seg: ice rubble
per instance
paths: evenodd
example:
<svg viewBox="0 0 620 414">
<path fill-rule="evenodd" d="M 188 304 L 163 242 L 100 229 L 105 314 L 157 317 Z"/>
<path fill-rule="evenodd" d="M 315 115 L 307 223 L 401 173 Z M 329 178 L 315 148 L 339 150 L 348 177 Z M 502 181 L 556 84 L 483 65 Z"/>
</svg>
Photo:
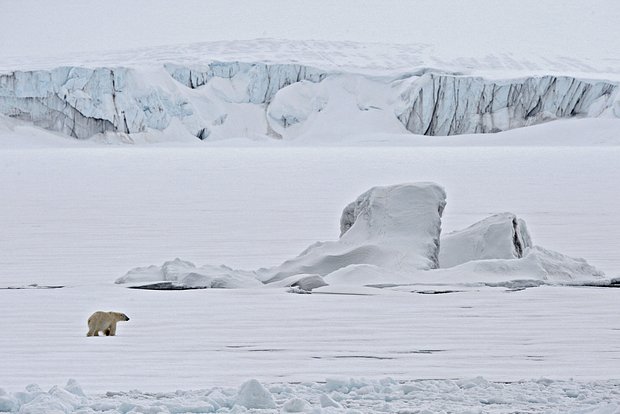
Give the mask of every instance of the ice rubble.
<svg viewBox="0 0 620 414">
<path fill-rule="evenodd" d="M 413 406 L 417 412 L 485 412 L 490 413 L 517 412 L 540 412 L 587 413 L 598 414 L 620 412 L 618 381 L 577 382 L 543 379 L 505 383 L 491 382 L 481 377 L 456 380 L 423 380 L 397 381 L 393 379 L 329 378 L 322 382 L 283 383 L 263 385 L 255 379 L 248 380 L 237 389 L 229 387 L 165 393 L 145 393 L 137 390 L 126 392 L 109 392 L 103 395 L 86 395 L 73 379 L 64 387 L 55 386 L 46 393 L 36 385 L 29 385 L 25 391 L 10 393 L 0 389 L 0 411 L 34 414 L 55 413 L 185 413 L 190 412 L 213 413 L 237 413 L 250 412 L 273 413 L 366 413 L 409 412 Z"/>
<path fill-rule="evenodd" d="M 496 214 L 460 231 L 453 232 L 441 237 L 441 218 L 446 202 L 446 195 L 443 188 L 433 183 L 415 183 L 371 188 L 343 209 L 340 224 L 341 235 L 337 241 L 318 242 L 309 247 L 298 256 L 274 267 L 248 271 L 235 270 L 225 266 L 207 266 L 197 267 L 192 263 L 178 259 L 164 263 L 162 267 L 152 266 L 132 269 L 115 283 L 147 284 L 151 282 L 170 282 L 173 287 L 202 288 L 251 288 L 259 286 L 292 287 L 302 291 L 327 290 L 335 286 L 393 286 L 411 284 L 483 284 L 509 286 L 534 286 L 547 283 L 576 284 L 601 280 L 604 274 L 583 260 L 573 258 L 533 245 L 525 222 L 511 213 Z"/>
<path fill-rule="evenodd" d="M 181 129 L 174 128 L 168 134 L 182 133 L 204 140 L 264 136 L 292 139 L 305 135 L 327 135 L 333 138 L 349 134 L 375 132 L 410 132 L 427 135 L 448 135 L 491 132 L 535 124 L 546 120 L 577 116 L 597 117 L 601 116 L 620 117 L 620 102 L 617 83 L 551 75 L 499 80 L 422 70 L 394 75 L 380 76 L 316 68 L 300 64 L 250 63 L 231 61 L 192 66 L 175 64 L 135 67 L 59 67 L 51 70 L 17 71 L 0 74 L 0 114 L 28 122 L 81 139 L 104 133 L 135 134 L 147 131 L 165 131 L 180 122 Z"/>
<path fill-rule="evenodd" d="M 250 409 L 276 409 L 276 404 L 272 395 L 260 382 L 255 379 L 251 379 L 242 384 L 240 388 L 236 399 L 235 400 L 235 404 Z"/>
<path fill-rule="evenodd" d="M 176 258 L 174 260 L 166 262 L 161 266 L 150 265 L 152 266 L 134 268 L 122 277 L 116 280 L 117 284 L 130 283 L 138 283 L 154 281 L 167 282 L 174 282 L 175 285 L 191 288 L 228 288 L 257 287 L 262 284 L 255 278 L 253 273 L 240 270 L 235 270 L 225 266 L 219 266 L 205 265 L 198 267 L 193 263 Z"/>
</svg>

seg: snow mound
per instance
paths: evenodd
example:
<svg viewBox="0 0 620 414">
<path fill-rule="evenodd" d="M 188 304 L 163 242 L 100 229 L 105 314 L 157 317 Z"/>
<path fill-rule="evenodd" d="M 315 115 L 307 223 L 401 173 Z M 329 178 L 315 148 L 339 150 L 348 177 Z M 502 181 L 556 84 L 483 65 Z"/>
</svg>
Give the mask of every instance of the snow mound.
<svg viewBox="0 0 620 414">
<path fill-rule="evenodd" d="M 525 222 L 512 213 L 501 213 L 486 218 L 465 229 L 444 235 L 441 239 L 440 262 L 442 269 L 435 272 L 438 281 L 458 280 L 463 283 L 480 283 L 513 287 L 527 287 L 553 283 L 572 284 L 595 282 L 604 277 L 604 273 L 590 265 L 583 259 L 570 257 L 533 244 Z"/>
<path fill-rule="evenodd" d="M 283 404 L 281 412 L 286 413 L 307 413 L 314 412 L 311 405 L 305 400 L 300 398 L 292 398 Z"/>
<path fill-rule="evenodd" d="M 261 385 L 259 381 L 252 379 L 243 384 L 240 388 L 237 397 L 235 401 L 235 405 L 239 405 L 251 409 L 272 409 L 276 408 L 276 405 L 272 395 L 268 390 Z"/>
<path fill-rule="evenodd" d="M 439 261 L 442 268 L 449 268 L 469 261 L 485 259 L 506 259 L 521 258 L 525 249 L 532 246 L 532 241 L 524 221 L 517 218 L 513 213 L 501 213 L 489 217 L 463 230 L 450 233 L 441 237 L 441 248 L 439 256 Z"/>
<path fill-rule="evenodd" d="M 327 284 L 324 279 L 324 278 L 317 274 L 313 274 L 309 275 L 305 274 L 298 274 L 285 278 L 281 280 L 270 283 L 270 286 L 279 287 L 289 287 L 298 288 L 303 291 L 307 292 L 319 287 L 326 286 Z"/>
<path fill-rule="evenodd" d="M 605 275 L 582 259 L 577 259 L 533 245 L 525 222 L 512 213 L 495 214 L 463 230 L 453 232 L 441 237 L 441 217 L 446 204 L 446 195 L 443 188 L 434 183 L 422 182 L 371 188 L 345 207 L 340 218 L 340 238 L 335 241 L 318 242 L 310 246 L 299 255 L 277 266 L 250 271 L 236 270 L 226 266 L 205 265 L 200 267 L 177 258 L 162 265 L 134 268 L 115 283 L 137 283 L 166 282 L 164 288 L 253 288 L 265 286 L 288 288 L 295 293 L 307 293 L 312 291 L 368 294 L 368 288 L 391 288 L 412 284 L 441 285 L 485 284 L 494 286 L 525 287 L 547 284 L 577 284 L 600 282 Z"/>
<path fill-rule="evenodd" d="M 496 283 L 503 284 L 509 282 L 534 280 L 549 283 L 575 284 L 593 281 L 604 277 L 604 273 L 589 264 L 583 258 L 574 258 L 537 246 L 533 246 L 526 249 L 522 259 L 505 259 L 475 260 L 445 270 L 453 275 L 464 274 L 475 275 L 480 280 L 490 284 Z"/>
</svg>

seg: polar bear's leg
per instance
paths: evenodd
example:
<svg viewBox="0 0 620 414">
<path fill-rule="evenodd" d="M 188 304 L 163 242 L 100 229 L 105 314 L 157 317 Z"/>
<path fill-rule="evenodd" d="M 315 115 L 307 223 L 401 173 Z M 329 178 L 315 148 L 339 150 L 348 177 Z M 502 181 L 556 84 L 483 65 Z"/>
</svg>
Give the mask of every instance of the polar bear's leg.
<svg viewBox="0 0 620 414">
<path fill-rule="evenodd" d="M 116 328 L 116 322 L 113 322 L 108 329 L 110 337 L 111 336 L 115 336 Z"/>
<path fill-rule="evenodd" d="M 96 331 L 94 329 L 93 316 L 91 316 L 88 320 L 87 322 L 89 330 L 88 328 L 87 338 L 94 335 Z"/>
</svg>

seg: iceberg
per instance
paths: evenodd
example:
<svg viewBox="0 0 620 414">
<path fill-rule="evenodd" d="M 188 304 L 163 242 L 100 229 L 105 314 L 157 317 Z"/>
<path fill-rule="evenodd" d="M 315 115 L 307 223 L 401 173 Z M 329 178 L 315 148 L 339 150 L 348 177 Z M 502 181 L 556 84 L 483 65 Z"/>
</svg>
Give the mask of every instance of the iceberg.
<svg viewBox="0 0 620 414">
<path fill-rule="evenodd" d="M 316 274 L 324 276 L 350 265 L 367 264 L 400 271 L 428 270 L 438 268 L 439 240 L 441 228 L 441 216 L 446 203 L 445 190 L 434 183 L 417 183 L 371 188 L 343 209 L 340 223 L 341 235 L 338 241 L 318 243 L 309 247 L 297 257 L 271 269 L 262 269 L 257 272 L 260 279 L 266 283 L 275 282 L 296 274 Z"/>
<path fill-rule="evenodd" d="M 194 264 L 177 258 L 162 265 L 134 268 L 115 282 L 119 284 L 130 284 L 134 287 L 165 289 L 286 287 L 298 293 L 336 289 L 359 292 L 366 288 L 394 288 L 405 285 L 479 285 L 517 287 L 528 287 L 546 284 L 579 284 L 596 283 L 604 286 L 604 274 L 583 259 L 569 257 L 533 244 L 525 222 L 512 213 L 501 213 L 490 216 L 464 229 L 441 236 L 441 218 L 446 205 L 446 193 L 442 187 L 434 183 L 424 182 L 372 187 L 343 208 L 340 221 L 340 236 L 338 240 L 314 243 L 297 256 L 277 266 L 250 271 L 236 270 L 226 266 L 205 265 L 198 267 Z"/>
</svg>

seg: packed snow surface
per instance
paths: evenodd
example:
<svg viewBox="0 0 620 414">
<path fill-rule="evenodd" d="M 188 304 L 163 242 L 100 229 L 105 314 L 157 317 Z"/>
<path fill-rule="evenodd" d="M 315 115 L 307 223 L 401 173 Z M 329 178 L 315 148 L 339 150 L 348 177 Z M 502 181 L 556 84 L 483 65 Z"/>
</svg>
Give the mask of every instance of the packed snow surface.
<svg viewBox="0 0 620 414">
<path fill-rule="evenodd" d="M 450 235 L 501 211 L 512 211 L 526 223 L 535 243 L 574 257 L 583 257 L 610 277 L 620 276 L 618 211 L 620 202 L 611 183 L 619 182 L 618 149 L 613 140 L 618 130 L 597 119 L 556 123 L 498 134 L 490 141 L 472 136 L 473 147 L 424 145 L 406 147 L 364 146 L 303 148 L 266 145 L 239 147 L 100 146 L 53 137 L 12 140 L 8 130 L 4 136 L 9 148 L 0 151 L 1 225 L 0 240 L 1 286 L 29 289 L 0 289 L 0 313 L 6 316 L 0 343 L 3 354 L 0 385 L 12 394 L 35 382 L 45 390 L 75 378 L 87 394 L 138 389 L 144 392 L 237 387 L 254 377 L 269 390 L 272 383 L 317 382 L 339 375 L 376 380 L 388 376 L 404 382 L 416 378 L 450 379 L 483 377 L 490 381 L 530 381 L 542 377 L 566 381 L 572 378 L 588 389 L 597 389 L 589 381 L 618 378 L 618 289 L 588 287 L 544 286 L 520 291 L 511 286 L 416 285 L 357 292 L 365 295 L 320 294 L 300 295 L 287 293 L 288 288 L 151 291 L 129 289 L 111 282 L 133 268 L 179 257 L 196 264 L 211 263 L 242 269 L 278 266 L 318 240 L 338 240 L 342 209 L 372 186 L 415 181 L 441 182 L 448 196 L 442 219 L 442 234 Z M 116 337 L 87 338 L 86 318 L 96 310 L 124 311 L 132 320 L 118 327 Z M 572 147 L 549 146 L 558 134 L 580 144 Z M 590 147 L 571 136 L 584 136 Z M 19 147 L 29 141 L 31 148 Z"/>
</svg>

